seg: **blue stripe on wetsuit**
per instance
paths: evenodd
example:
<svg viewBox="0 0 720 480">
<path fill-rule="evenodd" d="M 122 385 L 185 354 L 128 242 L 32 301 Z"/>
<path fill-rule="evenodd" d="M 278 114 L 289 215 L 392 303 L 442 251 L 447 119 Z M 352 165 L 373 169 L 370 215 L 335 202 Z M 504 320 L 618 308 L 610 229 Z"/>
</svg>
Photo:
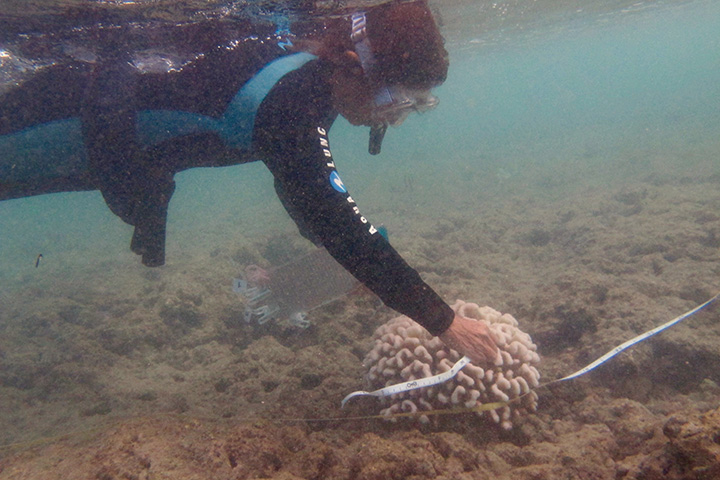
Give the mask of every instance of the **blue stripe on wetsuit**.
<svg viewBox="0 0 720 480">
<path fill-rule="evenodd" d="M 137 113 L 137 140 L 141 145 L 150 146 L 184 135 L 200 133 L 216 133 L 232 148 L 250 150 L 257 109 L 272 87 L 286 74 L 301 67 L 316 56 L 303 52 L 277 58 L 263 68 L 240 89 L 221 118 L 217 118 L 189 112 L 166 110 L 145 110 Z M 79 174 L 87 170 L 87 153 L 84 146 L 81 121 L 77 117 L 50 122 L 0 137 L 0 178 L 7 181 L 21 182 L 36 179 L 47 179 Z"/>
<path fill-rule="evenodd" d="M 298 53 L 277 59 L 267 65 L 238 91 L 221 118 L 216 118 L 193 113 L 167 110 L 146 110 L 138 113 L 138 139 L 141 144 L 154 145 L 178 136 L 207 132 L 216 132 L 231 148 L 246 149 L 250 148 L 257 109 L 269 91 L 284 75 L 299 68 L 316 57 L 307 53 Z"/>
<path fill-rule="evenodd" d="M 22 182 L 32 180 L 43 180 L 80 174 L 87 171 L 87 154 L 84 146 L 80 120 L 75 117 L 46 123 L 17 132 L 0 137 L 0 180 L 11 182 Z"/>
</svg>

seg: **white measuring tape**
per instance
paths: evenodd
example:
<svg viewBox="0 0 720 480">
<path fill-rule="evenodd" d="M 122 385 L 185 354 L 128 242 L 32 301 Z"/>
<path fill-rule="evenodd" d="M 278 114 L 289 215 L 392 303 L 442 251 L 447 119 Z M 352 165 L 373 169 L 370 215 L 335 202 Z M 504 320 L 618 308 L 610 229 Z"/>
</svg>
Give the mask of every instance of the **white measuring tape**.
<svg viewBox="0 0 720 480">
<path fill-rule="evenodd" d="M 538 389 L 552 384 L 576 378 L 594 369 L 628 348 L 674 325 L 691 316 L 720 298 L 720 292 L 708 301 L 666 323 L 633 338 L 618 346 L 585 367 L 569 375 L 542 385 Z M 416 389 L 435 385 L 446 382 L 456 376 L 459 371 L 471 361 L 469 357 L 465 356 L 454 364 L 452 368 L 446 372 L 433 376 L 388 386 L 371 392 L 363 391 L 356 391 L 346 396 L 341 403 L 342 409 L 350 398 L 361 396 L 368 396 L 383 397 Z"/>
<path fill-rule="evenodd" d="M 668 328 L 691 316 L 720 298 L 720 292 L 708 301 L 666 323 L 635 337 L 616 347 L 590 364 L 574 373 L 562 378 L 555 380 L 549 383 L 554 383 L 576 378 L 594 369 L 608 360 L 630 347 Z"/>
<path fill-rule="evenodd" d="M 354 397 L 361 396 L 370 396 L 383 397 L 416 389 L 431 386 L 445 382 L 456 376 L 459 371 L 466 365 L 472 361 L 469 357 L 465 356 L 456 362 L 450 370 L 434 376 L 414 380 L 385 387 L 371 392 L 363 391 L 358 391 L 351 393 L 344 398 L 341 403 L 341 409 L 345 405 L 348 400 Z"/>
</svg>

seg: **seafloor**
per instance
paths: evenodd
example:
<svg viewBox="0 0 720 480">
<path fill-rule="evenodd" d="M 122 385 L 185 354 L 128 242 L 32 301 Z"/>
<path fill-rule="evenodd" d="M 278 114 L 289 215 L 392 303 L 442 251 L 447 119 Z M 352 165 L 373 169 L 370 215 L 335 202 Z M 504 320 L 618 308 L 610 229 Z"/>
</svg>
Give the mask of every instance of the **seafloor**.
<svg viewBox="0 0 720 480">
<path fill-rule="evenodd" d="M 409 421 L 349 420 L 341 417 L 373 414 L 380 408 L 374 399 L 360 399 L 341 412 L 339 402 L 346 394 L 362 387 L 362 362 L 374 328 L 395 315 L 362 291 L 313 312 L 313 327 L 300 332 L 279 326 L 251 326 L 242 322 L 243 301 L 230 290 L 230 280 L 245 264 L 279 264 L 309 248 L 289 226 L 287 231 L 244 239 L 209 236 L 216 245 L 168 255 L 172 260 L 162 269 L 147 269 L 134 262 L 101 261 L 85 264 L 51 285 L 26 278 L 3 294 L 0 320 L 0 478 L 5 479 L 356 479 L 720 479 L 720 307 L 712 307 L 623 354 L 582 378 L 539 391 L 539 410 L 519 420 L 509 433 L 470 413 L 438 417 L 428 426 Z M 385 223 L 397 248 L 445 298 L 478 302 L 514 315 L 539 346 L 543 379 L 550 380 L 568 374 L 629 338 L 673 318 L 712 297 L 720 286 L 720 171 L 665 170 L 650 160 L 625 179 L 569 182 L 568 171 L 510 175 L 502 170 L 475 190 L 467 177 L 457 191 L 436 187 L 444 206 L 428 203 L 428 187 L 406 175 L 400 197 L 369 207 L 368 215 Z"/>
</svg>

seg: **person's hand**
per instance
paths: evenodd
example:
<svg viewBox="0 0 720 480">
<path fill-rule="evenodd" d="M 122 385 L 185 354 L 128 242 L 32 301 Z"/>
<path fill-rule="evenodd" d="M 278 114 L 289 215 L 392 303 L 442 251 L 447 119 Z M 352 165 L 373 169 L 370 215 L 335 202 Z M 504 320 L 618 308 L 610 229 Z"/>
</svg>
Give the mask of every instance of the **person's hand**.
<svg viewBox="0 0 720 480">
<path fill-rule="evenodd" d="M 456 314 L 454 319 L 449 328 L 438 337 L 450 348 L 456 350 L 460 353 L 468 356 L 475 364 L 494 364 L 499 353 L 496 342 L 491 333 L 487 325 L 483 322 L 471 320 Z"/>
</svg>

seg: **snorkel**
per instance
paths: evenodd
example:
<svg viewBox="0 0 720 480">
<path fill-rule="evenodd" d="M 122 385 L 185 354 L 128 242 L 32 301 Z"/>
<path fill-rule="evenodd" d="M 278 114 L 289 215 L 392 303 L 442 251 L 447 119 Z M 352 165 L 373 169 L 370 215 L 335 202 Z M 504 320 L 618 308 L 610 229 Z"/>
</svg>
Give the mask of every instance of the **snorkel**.
<svg viewBox="0 0 720 480">
<path fill-rule="evenodd" d="M 423 112 L 435 107 L 438 103 L 437 98 L 431 94 L 429 89 L 417 89 L 409 88 L 399 84 L 388 85 L 377 76 L 376 60 L 372 50 L 366 27 L 367 21 L 365 12 L 356 12 L 351 15 L 352 24 L 350 37 L 364 74 L 370 84 L 374 85 L 372 114 L 371 116 L 373 124 L 370 131 L 368 151 L 373 155 L 379 154 L 388 125 L 398 126 L 414 111 Z"/>
</svg>

